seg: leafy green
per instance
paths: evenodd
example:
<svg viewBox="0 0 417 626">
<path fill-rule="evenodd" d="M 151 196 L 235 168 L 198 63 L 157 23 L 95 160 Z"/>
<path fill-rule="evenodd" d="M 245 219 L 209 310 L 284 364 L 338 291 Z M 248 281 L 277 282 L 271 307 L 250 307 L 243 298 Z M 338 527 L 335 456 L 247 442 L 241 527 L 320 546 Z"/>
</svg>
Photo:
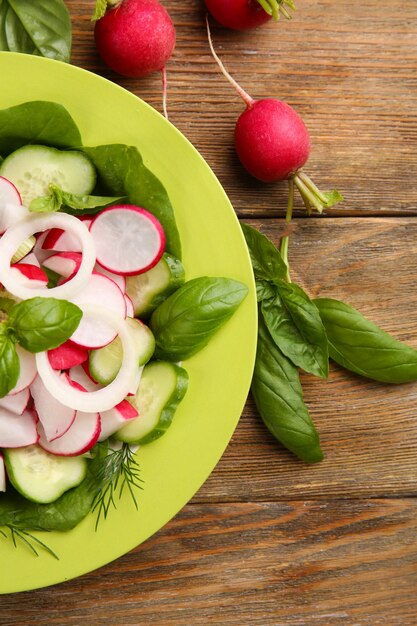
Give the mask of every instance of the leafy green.
<svg viewBox="0 0 417 626">
<path fill-rule="evenodd" d="M 13 306 L 9 313 L 8 325 L 19 344 L 28 351 L 34 353 L 55 348 L 62 344 L 71 336 L 78 326 L 82 316 L 82 311 L 74 304 L 66 301 L 52 298 L 36 297 L 21 302 Z"/>
<path fill-rule="evenodd" d="M 130 202 L 143 207 L 155 215 L 162 225 L 166 236 L 166 250 L 181 260 L 181 244 L 172 206 L 165 188 L 152 172 L 146 168 L 141 155 L 136 147 L 119 144 L 113 144 L 83 149 L 90 158 L 97 169 L 100 178 L 106 190 L 115 195 L 127 196 Z"/>
<path fill-rule="evenodd" d="M 153 313 L 151 318 L 150 327 L 155 337 L 156 344 L 155 357 L 170 360 L 181 360 L 187 358 L 202 349 L 222 325 L 232 316 L 248 293 L 248 288 L 241 282 L 226 278 L 208 277 L 199 277 L 187 282 L 163 302 Z"/>
<path fill-rule="evenodd" d="M 33 199 L 29 206 L 29 210 L 33 212 L 52 212 L 61 210 L 62 207 L 72 209 L 78 214 L 83 213 L 94 213 L 109 205 L 114 204 L 126 197 L 124 196 L 100 196 L 75 194 L 65 191 L 53 183 L 48 186 L 50 191 L 49 195 Z"/>
<path fill-rule="evenodd" d="M 63 0 L 0 0 L 0 50 L 33 54 L 68 62 L 70 58 L 72 33 L 70 14 Z"/>
<path fill-rule="evenodd" d="M 323 458 L 318 435 L 303 399 L 303 394 L 296 367 L 287 359 L 275 344 L 261 317 L 259 325 L 257 355 L 251 389 L 258 411 L 269 431 L 289 450 L 305 461 L 312 463 L 321 461 Z"/>
<path fill-rule="evenodd" d="M 417 380 L 417 351 L 394 338 L 366 318 L 352 307 L 340 301 L 328 298 L 321 298 L 314 301 L 321 315 L 328 337 L 330 357 L 341 366 L 362 376 L 386 383 L 404 383 Z"/>
<path fill-rule="evenodd" d="M 10 336 L 4 332 L 4 327 L 2 324 L 2 331 L 0 335 L 0 397 L 3 397 L 8 394 L 10 390 L 14 388 L 18 379 L 20 371 L 20 366 L 19 359 L 14 342 Z"/>
<path fill-rule="evenodd" d="M 41 144 L 61 148 L 72 148 L 81 146 L 81 136 L 79 130 L 66 108 L 57 103 L 44 101 L 31 101 L 5 109 L 0 110 L 0 153 L 4 156 L 27 144 Z"/>
<path fill-rule="evenodd" d="M 242 222 L 241 225 L 249 251 L 256 280 L 265 280 L 275 283 L 286 278 L 287 268 L 280 254 L 271 241 L 264 235 L 254 228 Z"/>
<path fill-rule="evenodd" d="M 92 21 L 96 21 L 100 19 L 105 15 L 107 8 L 107 0 L 96 0 L 94 12 L 92 16 Z"/>
</svg>

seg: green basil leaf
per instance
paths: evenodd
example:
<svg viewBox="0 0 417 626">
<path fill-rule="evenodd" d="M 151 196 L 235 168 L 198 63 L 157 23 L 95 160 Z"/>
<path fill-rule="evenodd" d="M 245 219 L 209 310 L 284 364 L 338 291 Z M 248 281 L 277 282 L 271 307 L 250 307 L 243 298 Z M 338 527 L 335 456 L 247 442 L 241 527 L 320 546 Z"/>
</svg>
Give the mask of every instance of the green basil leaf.
<svg viewBox="0 0 417 626">
<path fill-rule="evenodd" d="M 165 188 L 152 172 L 145 167 L 142 157 L 137 148 L 121 144 L 113 144 L 84 149 L 85 153 L 89 156 L 96 168 L 102 183 L 107 190 L 116 195 L 127 196 L 130 202 L 143 207 L 155 215 L 162 225 L 166 236 L 166 250 L 181 260 L 181 243 L 172 206 Z"/>
<path fill-rule="evenodd" d="M 417 351 L 394 338 L 366 318 L 351 306 L 337 300 L 326 298 L 321 298 L 314 301 L 319 311 L 327 333 L 330 357 L 341 366 L 362 376 L 385 383 L 404 383 L 417 380 Z"/>
<path fill-rule="evenodd" d="M 276 288 L 274 297 L 261 301 L 261 312 L 270 333 L 276 344 L 285 355 L 297 366 L 314 375 L 324 378 L 328 377 L 328 346 L 326 332 L 318 310 L 305 292 L 296 284 L 283 282 Z"/>
<path fill-rule="evenodd" d="M 20 345 L 27 350 L 34 353 L 55 348 L 62 344 L 71 336 L 78 326 L 82 316 L 82 311 L 74 304 L 66 301 L 52 298 L 35 297 L 18 303 L 10 310 L 8 323 Z"/>
<path fill-rule="evenodd" d="M 297 368 L 289 361 L 275 344 L 261 317 L 259 323 L 258 342 L 255 366 L 251 389 L 258 411 L 266 426 L 273 436 L 289 450 L 303 460 L 312 463 L 321 461 L 323 457 L 318 434 L 304 402 L 302 389 L 299 379 Z"/>
<path fill-rule="evenodd" d="M 95 213 L 94 208 L 98 211 L 105 207 L 116 203 L 126 198 L 126 196 L 106 196 L 84 195 L 69 193 L 54 184 L 49 185 L 50 191 L 50 195 L 33 199 L 28 209 L 33 212 L 46 212 L 59 211 L 63 206 L 69 213 L 68 209 L 72 209 L 78 214 L 86 212 L 89 213 Z"/>
<path fill-rule="evenodd" d="M 41 144 L 61 148 L 77 147 L 81 145 L 81 137 L 78 128 L 66 109 L 61 105 L 53 102 L 41 101 L 31 101 L 8 108 L 0 110 L 0 153 L 4 156 L 27 144 Z"/>
<path fill-rule="evenodd" d="M 264 300 L 270 299 L 275 297 L 276 293 L 276 286 L 272 283 L 266 280 L 258 279 L 257 278 L 256 283 L 257 301 L 260 302 Z"/>
<path fill-rule="evenodd" d="M 29 209 L 32 212 L 38 212 L 36 213 L 45 212 L 54 212 L 59 211 L 62 205 L 61 198 L 54 193 L 49 194 L 51 195 L 46 196 L 42 196 L 34 199 L 30 202 Z"/>
<path fill-rule="evenodd" d="M 247 225 L 241 222 L 241 225 L 248 247 L 255 276 L 256 279 L 263 279 L 275 282 L 281 279 L 285 279 L 287 272 L 287 268 L 279 252 L 271 241 L 264 235 L 254 228 Z"/>
<path fill-rule="evenodd" d="M 2 333 L 0 336 L 0 397 L 3 397 L 8 394 L 10 390 L 14 388 L 18 379 L 20 371 L 20 364 L 14 341 L 6 334 Z"/>
<path fill-rule="evenodd" d="M 12 307 L 16 304 L 16 301 L 10 296 L 4 296 L 2 295 L 0 298 L 0 311 L 5 312 L 5 313 L 9 312 Z M 4 294 L 6 292 L 2 291 L 1 293 Z"/>
<path fill-rule="evenodd" d="M 70 16 L 63 0 L 1 0 L 0 9 L 0 49 L 8 51 L 37 55 L 68 62 L 70 58 L 72 32 Z"/>
<path fill-rule="evenodd" d="M 188 358 L 203 348 L 222 325 L 230 319 L 248 293 L 248 288 L 240 282 L 228 278 L 200 277 L 187 282 L 155 309 L 151 318 L 150 327 L 155 337 L 156 344 L 155 357 L 175 361 Z"/>
</svg>

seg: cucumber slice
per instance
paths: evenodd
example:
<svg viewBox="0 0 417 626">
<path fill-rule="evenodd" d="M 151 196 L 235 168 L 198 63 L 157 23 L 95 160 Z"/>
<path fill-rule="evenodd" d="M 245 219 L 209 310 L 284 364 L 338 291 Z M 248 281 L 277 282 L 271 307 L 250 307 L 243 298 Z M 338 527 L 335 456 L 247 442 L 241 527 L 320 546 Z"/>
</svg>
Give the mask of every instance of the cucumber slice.
<svg viewBox="0 0 417 626">
<path fill-rule="evenodd" d="M 111 343 L 102 348 L 91 351 L 89 357 L 89 368 L 91 376 L 99 383 L 106 385 L 111 383 L 115 378 L 119 371 L 121 366 L 123 355 L 122 345 L 118 336 Z M 153 334 L 149 328 L 141 322 L 133 318 L 125 318 L 132 332 L 132 340 L 136 344 L 137 352 L 138 366 L 140 367 L 149 361 L 155 349 L 155 340 Z"/>
<path fill-rule="evenodd" d="M 152 268 L 144 273 L 133 276 L 128 276 L 126 282 L 126 292 L 133 302 L 135 315 L 142 318 L 150 315 L 166 298 L 183 284 L 185 279 L 185 274 L 183 265 L 178 259 L 165 252 L 160 261 Z"/>
<path fill-rule="evenodd" d="M 114 437 L 120 441 L 141 445 L 149 443 L 161 437 L 169 427 L 171 423 L 178 405 L 185 395 L 188 385 L 188 373 L 181 367 L 172 363 L 160 361 L 155 361 L 145 366 L 136 396 L 126 399 L 137 409 L 139 416 L 128 423 L 115 433 Z"/>
<path fill-rule="evenodd" d="M 93 190 L 96 180 L 96 172 L 94 166 L 86 155 L 78 151 L 62 151 L 55 148 L 38 145 L 27 145 L 17 150 L 4 159 L 0 166 L 0 174 L 12 182 L 19 191 L 24 205 L 29 206 L 31 201 L 36 198 L 48 195 L 49 191 L 49 184 L 54 183 L 65 191 L 76 194 L 88 194 Z"/>
<path fill-rule="evenodd" d="M 33 445 L 25 447 L 3 450 L 8 478 L 16 490 L 29 500 L 39 503 L 50 503 L 57 499 L 67 490 L 80 484 L 86 476 L 87 470 L 87 459 L 80 457 L 59 457 L 45 451 L 37 445 Z"/>
</svg>

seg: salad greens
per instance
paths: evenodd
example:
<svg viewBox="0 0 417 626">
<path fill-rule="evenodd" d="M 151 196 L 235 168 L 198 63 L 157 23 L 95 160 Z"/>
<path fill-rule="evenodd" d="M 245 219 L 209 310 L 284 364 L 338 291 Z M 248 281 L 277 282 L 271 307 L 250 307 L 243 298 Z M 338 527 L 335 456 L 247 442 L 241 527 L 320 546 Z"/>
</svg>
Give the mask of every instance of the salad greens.
<svg viewBox="0 0 417 626">
<path fill-rule="evenodd" d="M 70 15 L 63 0 L 0 0 L 0 50 L 32 54 L 68 62 L 70 59 L 72 32 Z"/>
<path fill-rule="evenodd" d="M 32 200 L 29 206 L 30 212 L 54 212 L 62 209 L 60 208 L 73 209 L 75 214 L 93 214 L 105 207 L 118 202 L 126 198 L 126 196 L 103 196 L 83 195 L 71 193 L 63 190 L 57 185 L 53 183 L 49 185 L 49 194 L 46 196 L 39 197 Z"/>
</svg>

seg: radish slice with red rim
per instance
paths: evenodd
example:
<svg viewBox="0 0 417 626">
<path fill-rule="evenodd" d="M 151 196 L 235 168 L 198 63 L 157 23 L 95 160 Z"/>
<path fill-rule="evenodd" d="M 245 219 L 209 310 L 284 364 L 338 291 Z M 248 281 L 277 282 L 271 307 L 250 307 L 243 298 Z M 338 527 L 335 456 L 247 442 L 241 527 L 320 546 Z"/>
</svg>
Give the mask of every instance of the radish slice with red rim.
<svg viewBox="0 0 417 626">
<path fill-rule="evenodd" d="M 38 439 L 38 433 L 36 427 L 36 419 L 32 412 L 26 410 L 20 417 L 4 409 L 0 409 L 0 448 L 14 448 L 27 446 L 37 443 Z"/>
<path fill-rule="evenodd" d="M 0 175 L 0 234 L 4 233 L 10 226 L 25 217 L 29 214 L 28 209 L 22 205 L 21 197 L 17 189 L 13 183 Z"/>
<path fill-rule="evenodd" d="M 75 217 L 64 213 L 44 214 L 32 214 L 10 227 L 0 239 L 0 271 L 1 281 L 7 291 L 19 298 L 24 299 L 40 296 L 54 297 L 60 299 L 69 299 L 87 283 L 95 263 L 95 247 L 93 238 L 83 222 Z M 21 243 L 33 234 L 52 227 L 62 228 L 78 237 L 83 251 L 81 262 L 78 271 L 68 282 L 50 289 L 23 285 L 16 279 L 10 264 L 11 259 Z"/>
<path fill-rule="evenodd" d="M 41 423 L 38 424 L 39 440 L 39 445 L 48 452 L 58 456 L 76 456 L 85 453 L 93 447 L 99 438 L 101 427 L 100 417 L 98 413 L 86 413 L 78 411 L 72 424 L 65 434 L 58 438 L 50 442 L 47 438 Z"/>
<path fill-rule="evenodd" d="M 30 388 L 30 391 L 33 398 L 36 412 L 44 430 L 45 437 L 48 441 L 52 441 L 64 435 L 71 426 L 75 419 L 76 411 L 62 404 L 53 397 L 46 388 L 40 377 L 36 377 Z"/>
<path fill-rule="evenodd" d="M 68 407 L 87 412 L 99 412 L 111 409 L 124 399 L 137 380 L 138 367 L 137 362 L 137 354 L 131 334 L 131 330 L 126 321 L 108 310 L 94 307 L 86 307 L 83 312 L 84 316 L 96 321 L 100 320 L 113 327 L 120 338 L 123 350 L 123 357 L 120 369 L 115 379 L 107 386 L 91 392 L 85 392 L 71 386 L 54 371 L 49 362 L 47 352 L 36 353 L 36 361 L 39 375 L 50 393 L 60 402 Z"/>
<path fill-rule="evenodd" d="M 90 227 L 90 231 L 96 244 L 97 262 L 106 269 L 116 274 L 127 275 L 132 275 L 144 272 L 154 266 L 162 256 L 165 245 L 165 236 L 162 226 L 156 217 L 141 207 L 130 205 L 117 205 L 103 210 L 96 216 Z"/>
<path fill-rule="evenodd" d="M 14 388 L 7 395 L 12 396 L 19 393 L 31 385 L 37 375 L 37 371 L 35 355 L 25 350 L 16 343 L 16 349 L 19 359 L 19 364 L 20 368 L 18 380 Z"/>
<path fill-rule="evenodd" d="M 29 388 L 27 387 L 19 392 L 12 395 L 9 394 L 0 399 L 0 407 L 7 410 L 14 414 L 18 415 L 22 415 L 26 408 L 29 402 L 30 397 Z"/>
</svg>

